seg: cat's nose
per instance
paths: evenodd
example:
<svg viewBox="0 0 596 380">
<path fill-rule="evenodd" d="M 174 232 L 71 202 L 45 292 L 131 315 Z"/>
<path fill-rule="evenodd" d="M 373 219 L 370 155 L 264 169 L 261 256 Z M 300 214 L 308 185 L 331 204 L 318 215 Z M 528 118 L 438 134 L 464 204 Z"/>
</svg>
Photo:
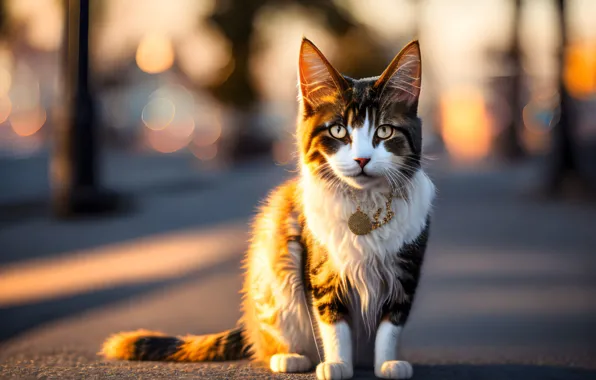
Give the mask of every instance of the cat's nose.
<svg viewBox="0 0 596 380">
<path fill-rule="evenodd" d="M 370 160 L 370 158 L 355 158 L 354 160 L 359 163 L 358 164 L 363 170 L 365 166 Z"/>
</svg>

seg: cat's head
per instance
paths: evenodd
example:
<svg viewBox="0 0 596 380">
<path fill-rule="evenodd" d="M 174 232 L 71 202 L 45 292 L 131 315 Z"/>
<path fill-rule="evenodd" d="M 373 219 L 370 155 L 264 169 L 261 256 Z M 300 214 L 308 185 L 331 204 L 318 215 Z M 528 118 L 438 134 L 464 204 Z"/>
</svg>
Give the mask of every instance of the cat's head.
<svg viewBox="0 0 596 380">
<path fill-rule="evenodd" d="M 303 39 L 300 51 L 299 64 L 300 110 L 297 135 L 302 166 L 331 187 L 349 187 L 357 189 L 378 189 L 399 188 L 408 183 L 409 179 L 420 167 L 421 144 L 421 122 L 417 115 L 421 78 L 421 58 L 418 41 L 413 41 L 403 48 L 380 76 L 362 79 L 353 79 L 340 74 L 329 62 L 315 45 L 307 39 Z"/>
</svg>

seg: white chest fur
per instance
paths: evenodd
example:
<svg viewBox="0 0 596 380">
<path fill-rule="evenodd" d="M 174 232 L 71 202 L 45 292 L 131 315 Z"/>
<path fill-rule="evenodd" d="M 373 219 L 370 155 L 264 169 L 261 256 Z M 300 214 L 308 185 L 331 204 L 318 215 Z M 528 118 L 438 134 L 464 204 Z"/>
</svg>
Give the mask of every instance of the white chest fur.
<svg viewBox="0 0 596 380">
<path fill-rule="evenodd" d="M 408 191 L 408 201 L 398 198 L 393 200 L 392 206 L 395 216 L 389 223 L 366 235 L 357 236 L 348 229 L 348 219 L 356 211 L 356 206 L 350 198 L 340 193 L 329 190 L 304 167 L 302 173 L 302 186 L 304 201 L 304 209 L 307 226 L 317 241 L 327 249 L 331 261 L 343 280 L 348 280 L 360 299 L 362 313 L 368 327 L 371 327 L 376 315 L 380 310 L 380 305 L 390 297 L 402 297 L 401 287 L 393 263 L 400 258 L 396 255 L 403 245 L 414 240 L 423 231 L 435 194 L 435 188 L 432 182 L 421 169 L 413 177 L 411 186 Z M 366 201 L 379 205 L 385 205 L 385 195 L 379 192 L 365 193 Z M 389 290 L 384 294 L 380 294 L 377 290 L 382 288 L 383 282 Z"/>
</svg>

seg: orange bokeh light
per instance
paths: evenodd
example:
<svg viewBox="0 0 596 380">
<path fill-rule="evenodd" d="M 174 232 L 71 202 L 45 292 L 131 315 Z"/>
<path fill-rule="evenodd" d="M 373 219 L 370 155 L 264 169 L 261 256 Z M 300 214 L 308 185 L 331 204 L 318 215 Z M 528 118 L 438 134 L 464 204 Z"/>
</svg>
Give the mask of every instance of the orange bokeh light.
<svg viewBox="0 0 596 380">
<path fill-rule="evenodd" d="M 156 130 L 144 129 L 145 133 L 145 140 L 149 147 L 161 153 L 172 153 L 184 148 L 188 145 L 190 138 L 183 137 L 172 134 L 169 128 L 164 130 Z"/>
<path fill-rule="evenodd" d="M 479 159 L 487 155 L 489 151 L 491 139 L 489 118 L 485 106 L 485 99 L 479 91 L 462 89 L 445 94 L 441 100 L 442 133 L 447 149 L 454 159 L 461 161 L 471 161 Z"/>
<path fill-rule="evenodd" d="M 160 73 L 169 69 L 173 65 L 175 53 L 171 40 L 167 36 L 159 34 L 148 34 L 140 41 L 136 54 L 136 61 L 139 68 L 143 71 L 152 74 Z"/>
<path fill-rule="evenodd" d="M 582 43 L 584 44 L 575 44 L 568 47 L 565 52 L 565 59 L 564 78 L 566 86 L 570 94 L 576 97 L 581 98 L 586 97 L 592 94 L 596 93 L 596 44 Z"/>
<path fill-rule="evenodd" d="M 18 135 L 24 137 L 33 135 L 40 130 L 46 121 L 46 110 L 40 107 L 31 110 L 14 112 L 10 115 L 9 120 L 13 131 Z"/>
</svg>

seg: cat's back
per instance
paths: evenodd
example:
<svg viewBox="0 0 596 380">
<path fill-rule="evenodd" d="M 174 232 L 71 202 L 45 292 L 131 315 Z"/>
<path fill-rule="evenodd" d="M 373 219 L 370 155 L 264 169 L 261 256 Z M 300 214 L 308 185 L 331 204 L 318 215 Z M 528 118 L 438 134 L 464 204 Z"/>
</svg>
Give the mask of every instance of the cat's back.
<svg viewBox="0 0 596 380">
<path fill-rule="evenodd" d="M 293 178 L 286 181 L 270 191 L 268 195 L 261 203 L 252 225 L 250 244 L 246 258 L 249 277 L 267 267 L 267 270 L 275 270 L 278 262 L 286 260 L 291 257 L 294 261 L 298 261 L 301 255 L 298 249 L 290 249 L 288 242 L 299 242 L 302 231 L 302 212 L 300 206 L 298 183 L 297 179 Z"/>
<path fill-rule="evenodd" d="M 292 228 L 289 224 L 292 224 L 295 218 L 296 223 L 300 217 L 301 211 L 299 207 L 300 202 L 299 199 L 298 182 L 297 178 L 293 178 L 284 182 L 271 190 L 267 196 L 261 203 L 253 223 L 253 237 L 261 232 L 268 233 L 290 233 Z"/>
</svg>

